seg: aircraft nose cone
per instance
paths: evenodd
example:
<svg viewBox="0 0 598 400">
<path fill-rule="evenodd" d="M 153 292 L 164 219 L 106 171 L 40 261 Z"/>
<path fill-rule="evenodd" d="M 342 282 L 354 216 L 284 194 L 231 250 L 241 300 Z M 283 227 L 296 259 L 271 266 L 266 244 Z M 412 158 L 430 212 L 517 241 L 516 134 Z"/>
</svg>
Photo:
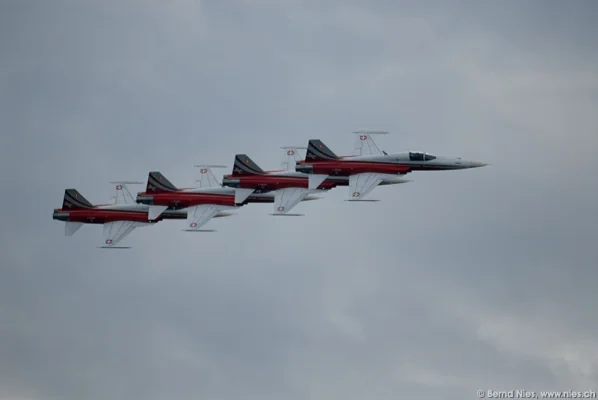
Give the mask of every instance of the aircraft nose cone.
<svg viewBox="0 0 598 400">
<path fill-rule="evenodd" d="M 474 168 L 483 167 L 489 165 L 489 164 L 481 162 L 473 161 L 471 163 L 471 167 Z"/>
</svg>

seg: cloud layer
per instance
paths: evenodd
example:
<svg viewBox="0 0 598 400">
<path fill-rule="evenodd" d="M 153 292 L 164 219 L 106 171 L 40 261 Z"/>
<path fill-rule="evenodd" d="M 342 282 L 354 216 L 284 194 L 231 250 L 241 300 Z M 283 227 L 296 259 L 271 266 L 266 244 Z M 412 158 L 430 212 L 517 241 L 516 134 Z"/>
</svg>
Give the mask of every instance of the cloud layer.
<svg viewBox="0 0 598 400">
<path fill-rule="evenodd" d="M 281 1 L 64 2 L 4 2 L 0 7 L 0 161 L 4 216 L 0 234 L 0 397 L 8 399 L 205 399 L 474 398 L 477 389 L 588 390 L 598 388 L 598 321 L 596 314 L 598 168 L 598 72 L 596 19 L 598 9 L 593 2 L 496 3 Z M 209 222 L 217 234 L 186 235 L 175 221 L 136 231 L 126 239 L 133 249 L 122 253 L 95 249 L 102 235 L 99 227 L 84 227 L 74 237 L 64 238 L 62 224 L 49 218 L 66 187 L 77 187 L 91 202 L 104 202 L 112 195 L 108 182 L 117 179 L 144 180 L 149 170 L 160 170 L 178 186 L 193 185 L 193 163 L 232 164 L 234 153 L 247 153 L 266 170 L 279 167 L 281 145 L 305 145 L 310 138 L 320 138 L 338 154 L 350 153 L 355 129 L 384 129 L 394 133 L 377 141 L 387 151 L 419 150 L 486 161 L 493 165 L 478 170 L 412 174 L 410 184 L 376 189 L 377 204 L 349 204 L 341 187 L 321 200 L 299 205 L 306 218 L 269 218 L 270 205 L 247 205 L 235 216 Z"/>
</svg>

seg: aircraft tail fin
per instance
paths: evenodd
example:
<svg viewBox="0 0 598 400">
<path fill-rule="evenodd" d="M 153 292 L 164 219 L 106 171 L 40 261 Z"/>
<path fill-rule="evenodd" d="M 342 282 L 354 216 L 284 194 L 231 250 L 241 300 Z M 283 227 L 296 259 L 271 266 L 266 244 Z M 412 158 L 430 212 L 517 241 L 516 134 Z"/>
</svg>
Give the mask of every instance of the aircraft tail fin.
<svg viewBox="0 0 598 400">
<path fill-rule="evenodd" d="M 62 209 L 82 209 L 93 208 L 94 206 L 84 197 L 75 189 L 66 189 L 64 195 Z"/>
<path fill-rule="evenodd" d="M 149 173 L 147 183 L 146 192 L 152 192 L 156 193 L 165 192 L 175 192 L 179 189 L 175 186 L 165 177 L 158 171 L 154 171 Z"/>
<path fill-rule="evenodd" d="M 319 139 L 313 139 L 309 141 L 305 161 L 310 162 L 336 160 L 340 158 L 331 150 Z"/>
<path fill-rule="evenodd" d="M 258 175 L 265 174 L 265 171 L 260 168 L 251 158 L 245 154 L 236 154 L 235 159 L 233 170 L 233 175 L 239 176 L 240 175 Z"/>
</svg>

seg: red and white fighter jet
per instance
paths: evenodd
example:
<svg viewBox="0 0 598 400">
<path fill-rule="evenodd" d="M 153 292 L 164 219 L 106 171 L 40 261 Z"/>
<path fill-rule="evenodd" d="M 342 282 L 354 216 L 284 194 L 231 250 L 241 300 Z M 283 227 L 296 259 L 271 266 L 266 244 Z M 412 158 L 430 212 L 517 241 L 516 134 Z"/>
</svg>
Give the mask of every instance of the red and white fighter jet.
<svg viewBox="0 0 598 400">
<path fill-rule="evenodd" d="M 438 157 L 428 153 L 412 151 L 408 152 L 389 154 L 379 148 L 371 137 L 375 134 L 384 134 L 388 132 L 357 131 L 358 139 L 352 156 L 338 156 L 319 139 L 313 139 L 309 141 L 305 160 L 297 162 L 296 170 L 310 175 L 309 188 L 314 188 L 331 176 L 340 176 L 349 177 L 350 201 L 361 201 L 377 186 L 386 179 L 392 179 L 414 171 L 451 170 L 481 167 L 488 164 L 479 162 L 464 160 L 460 158 Z"/>
<path fill-rule="evenodd" d="M 149 213 L 148 217 L 150 220 L 158 217 L 168 209 L 173 210 L 185 209 L 187 213 L 187 231 L 206 231 L 199 229 L 215 216 L 233 215 L 229 212 L 238 207 L 250 203 L 274 203 L 274 195 L 267 193 L 259 193 L 253 194 L 253 190 L 248 193 L 244 190 L 220 186 L 210 168 L 222 166 L 206 165 L 199 165 L 201 177 L 199 188 L 188 188 L 180 189 L 175 186 L 159 172 L 155 171 L 149 173 L 146 191 L 137 195 L 137 202 L 149 205 Z M 311 200 L 310 197 L 303 200 Z"/>
<path fill-rule="evenodd" d="M 316 185 L 310 187 L 311 175 L 295 171 L 295 165 L 300 158 L 298 154 L 299 147 L 286 146 L 282 148 L 286 151 L 287 161 L 283 163 L 287 165 L 287 170 L 278 170 L 264 171 L 245 154 L 236 154 L 232 174 L 223 176 L 223 185 L 234 187 L 247 194 L 258 193 L 274 193 L 274 210 L 272 215 L 300 216 L 304 214 L 292 214 L 288 212 L 308 195 L 329 190 L 337 186 L 349 186 L 349 178 L 344 176 L 327 176 Z M 394 184 L 408 182 L 407 180 L 394 176 L 384 178 L 382 184 Z"/>
<path fill-rule="evenodd" d="M 304 214 L 292 214 L 288 212 L 308 196 L 319 191 L 328 190 L 344 183 L 345 179 L 333 177 L 322 181 L 313 191 L 308 188 L 308 182 L 309 175 L 293 170 L 295 165 L 294 158 L 298 148 L 285 147 L 289 160 L 285 164 L 289 167 L 285 170 L 275 170 L 265 171 L 261 168 L 246 154 L 236 154 L 232 174 L 225 175 L 222 182 L 224 186 L 232 187 L 245 196 L 249 196 L 259 193 L 272 193 L 274 197 L 274 209 L 271 215 L 282 216 L 300 216 Z"/>
<path fill-rule="evenodd" d="M 136 228 L 146 226 L 164 219 L 186 219 L 186 211 L 173 211 L 162 214 L 159 218 L 148 221 L 149 206 L 141 204 L 136 204 L 125 184 L 140 182 L 112 182 L 116 188 L 115 204 L 109 204 L 93 205 L 75 189 L 65 189 L 62 208 L 53 210 L 53 220 L 65 221 L 65 236 L 71 236 L 85 224 L 103 224 L 104 244 L 101 248 L 130 248 L 117 246 L 117 244 Z"/>
</svg>

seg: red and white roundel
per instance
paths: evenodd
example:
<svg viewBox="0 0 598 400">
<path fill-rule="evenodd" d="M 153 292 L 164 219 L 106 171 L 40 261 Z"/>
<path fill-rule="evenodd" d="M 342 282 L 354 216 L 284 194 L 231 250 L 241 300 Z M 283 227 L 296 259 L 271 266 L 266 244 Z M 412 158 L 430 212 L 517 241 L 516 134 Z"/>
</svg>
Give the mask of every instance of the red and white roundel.
<svg viewBox="0 0 598 400">
<path fill-rule="evenodd" d="M 194 222 L 190 224 L 191 229 L 192 228 L 196 228 L 197 227 L 197 223 Z"/>
<path fill-rule="evenodd" d="M 360 138 L 362 140 L 367 140 L 368 138 L 368 136 L 366 135 L 361 135 Z"/>
<path fill-rule="evenodd" d="M 116 188 L 116 190 L 122 190 L 123 189 L 122 185 L 117 185 Z"/>
<path fill-rule="evenodd" d="M 278 206 L 278 211 L 281 212 L 285 210 L 285 208 L 281 206 L 279 208 Z"/>
<path fill-rule="evenodd" d="M 293 150 L 288 150 L 287 153 L 287 155 L 291 156 L 295 154 L 295 151 Z"/>
<path fill-rule="evenodd" d="M 201 168 L 203 169 L 200 169 L 200 173 L 202 174 L 206 174 L 208 171 L 209 170 L 205 168 Z"/>
<path fill-rule="evenodd" d="M 110 239 L 108 239 L 104 242 L 109 245 L 112 244 L 113 241 Z"/>
</svg>

